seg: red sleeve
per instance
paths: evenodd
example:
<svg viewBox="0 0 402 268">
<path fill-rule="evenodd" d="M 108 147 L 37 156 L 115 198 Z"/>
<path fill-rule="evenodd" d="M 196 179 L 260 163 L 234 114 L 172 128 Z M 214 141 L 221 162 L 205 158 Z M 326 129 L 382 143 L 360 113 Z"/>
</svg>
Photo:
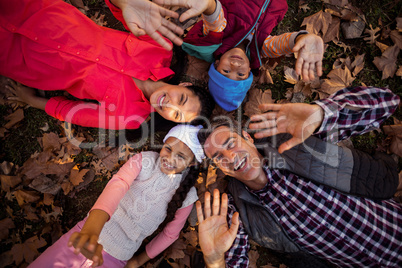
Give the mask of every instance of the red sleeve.
<svg viewBox="0 0 402 268">
<path fill-rule="evenodd" d="M 62 121 L 66 121 L 70 123 L 87 127 L 92 127 L 108 129 L 134 129 L 138 128 L 148 115 L 144 119 L 144 116 L 136 116 L 132 115 L 128 117 L 121 115 L 116 115 L 98 104 L 82 101 L 69 100 L 64 97 L 52 97 L 47 103 L 45 109 L 46 113 Z"/>
<path fill-rule="evenodd" d="M 118 19 L 121 23 L 122 21 L 123 26 L 128 30 L 129 30 L 125 21 L 123 17 L 121 9 L 117 7 L 113 4 L 109 1 L 111 0 L 105 0 L 105 2 L 113 14 L 116 19 Z"/>
</svg>

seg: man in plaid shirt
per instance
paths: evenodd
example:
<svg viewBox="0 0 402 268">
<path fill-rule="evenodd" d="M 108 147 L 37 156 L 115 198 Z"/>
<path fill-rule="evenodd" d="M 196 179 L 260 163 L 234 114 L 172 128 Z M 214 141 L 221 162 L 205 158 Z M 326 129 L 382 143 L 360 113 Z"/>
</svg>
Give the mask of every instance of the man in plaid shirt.
<svg viewBox="0 0 402 268">
<path fill-rule="evenodd" d="M 244 131 L 237 131 L 229 126 L 218 125 L 198 136 L 204 145 L 205 154 L 226 174 L 235 179 L 235 186 L 240 181 L 243 188 L 242 196 L 249 193 L 280 228 L 278 233 L 283 233 L 282 239 L 277 244 L 285 251 L 293 252 L 299 250 L 327 260 L 341 267 L 402 267 L 402 206 L 390 199 L 382 200 L 350 195 L 337 191 L 336 187 L 330 187 L 301 177 L 285 170 L 269 168 L 265 165 L 263 157 L 257 149 L 253 139 Z M 250 118 L 258 123 L 249 124 L 250 129 L 256 129 L 255 138 L 266 137 L 280 133 L 290 133 L 292 138 L 279 146 L 278 151 L 282 153 L 305 140 L 312 135 L 328 142 L 335 143 L 354 135 L 358 135 L 376 128 L 395 111 L 399 103 L 399 98 L 390 91 L 371 87 L 357 87 L 340 90 L 326 99 L 316 101 L 312 104 L 261 104 L 260 109 L 270 111 Z M 206 193 L 204 213 L 202 212 L 201 203 L 197 202 L 197 213 L 199 217 L 199 238 L 207 267 L 248 267 L 249 235 L 245 230 L 244 220 L 258 220 L 259 214 L 253 218 L 253 211 L 250 215 L 252 219 L 241 219 L 234 203 L 236 196 L 223 194 L 221 209 L 219 213 L 219 192 L 215 190 L 212 211 L 209 203 L 211 194 Z"/>
</svg>

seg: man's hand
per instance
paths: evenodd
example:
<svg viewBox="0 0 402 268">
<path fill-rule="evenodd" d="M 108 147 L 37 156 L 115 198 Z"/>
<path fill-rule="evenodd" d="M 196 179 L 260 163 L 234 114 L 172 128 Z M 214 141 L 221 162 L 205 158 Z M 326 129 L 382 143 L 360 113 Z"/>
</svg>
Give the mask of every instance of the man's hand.
<svg viewBox="0 0 402 268">
<path fill-rule="evenodd" d="M 36 95 L 35 89 L 25 86 L 21 84 L 10 79 L 8 80 L 9 84 L 10 85 L 6 85 L 6 87 L 14 96 L 7 97 L 9 101 L 20 102 L 25 103 L 35 108 L 45 110 L 46 104 L 48 100 L 47 98 L 40 97 Z"/>
<path fill-rule="evenodd" d="M 216 1 L 214 0 L 169 0 L 172 6 L 173 5 L 174 1 L 178 1 L 176 5 L 184 7 L 188 9 L 187 11 L 183 13 L 180 17 L 180 21 L 182 22 L 193 17 L 195 17 L 203 13 L 206 15 L 210 15 L 215 11 L 216 7 Z M 160 2 L 165 2 L 165 4 L 167 0 L 156 0 L 155 2 L 159 3 Z"/>
<path fill-rule="evenodd" d="M 324 44 L 322 38 L 314 34 L 304 34 L 297 37 L 293 51 L 294 53 L 298 53 L 295 69 L 297 74 L 302 75 L 302 79 L 307 82 L 314 80 L 316 72 L 318 76 L 322 76 L 322 62 L 324 50 Z"/>
<path fill-rule="evenodd" d="M 196 206 L 199 223 L 198 231 L 199 235 L 199 241 L 207 267 L 225 267 L 224 254 L 231 246 L 236 236 L 239 225 L 239 215 L 237 212 L 233 215 L 230 229 L 228 228 L 227 219 L 227 213 L 228 199 L 225 193 L 222 196 L 222 202 L 220 205 L 220 194 L 218 189 L 215 189 L 213 195 L 212 215 L 211 216 L 210 198 L 211 196 L 209 192 L 205 193 L 204 215 L 203 212 L 201 202 L 197 201 Z"/>
<path fill-rule="evenodd" d="M 147 34 L 163 47 L 168 50 L 172 50 L 172 46 L 160 34 L 171 40 L 174 44 L 181 45 L 183 41 L 176 35 L 181 35 L 184 33 L 183 29 L 166 19 L 165 16 L 169 16 L 174 18 L 178 18 L 178 14 L 170 10 L 160 6 L 157 4 L 162 4 L 169 5 L 175 2 L 184 2 L 184 0 L 158 0 L 156 4 L 147 0 L 111 0 L 111 2 L 122 10 L 122 14 L 127 26 L 135 36 L 139 36 Z"/>
<path fill-rule="evenodd" d="M 102 254 L 103 246 L 97 242 L 99 236 L 96 234 L 87 233 L 82 231 L 80 232 L 76 232 L 72 234 L 68 242 L 69 247 L 73 246 L 75 248 L 74 253 L 77 254 L 81 253 L 88 259 L 93 261 L 92 267 L 96 267 L 103 264 L 103 259 Z"/>
<path fill-rule="evenodd" d="M 279 146 L 278 150 L 280 154 L 285 151 L 302 142 L 313 134 L 316 129 L 321 125 L 324 117 L 324 112 L 320 106 L 301 103 L 290 103 L 288 104 L 261 104 L 259 107 L 261 111 L 268 111 L 259 115 L 255 115 L 251 117 L 251 121 L 260 121 L 255 123 L 250 123 L 249 128 L 258 131 L 254 136 L 256 138 L 262 138 L 267 137 L 281 133 L 289 133 L 294 137 Z"/>
</svg>

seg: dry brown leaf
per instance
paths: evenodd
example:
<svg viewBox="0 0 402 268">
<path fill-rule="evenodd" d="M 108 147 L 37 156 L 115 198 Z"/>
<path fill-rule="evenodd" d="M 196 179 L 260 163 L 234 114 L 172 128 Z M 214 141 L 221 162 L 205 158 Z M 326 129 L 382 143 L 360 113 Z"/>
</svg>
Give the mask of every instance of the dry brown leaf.
<svg viewBox="0 0 402 268">
<path fill-rule="evenodd" d="M 382 53 L 386 50 L 389 46 L 386 45 L 377 41 L 375 41 L 376 46 L 380 49 Z"/>
<path fill-rule="evenodd" d="M 391 142 L 389 149 L 390 152 L 395 154 L 399 156 L 400 157 L 402 157 L 402 134 L 399 134 L 392 137 Z"/>
<path fill-rule="evenodd" d="M 186 243 L 182 240 L 184 239 L 177 239 L 165 252 L 165 256 L 167 256 L 167 258 L 171 258 L 175 260 L 178 259 L 184 258 L 185 254 L 184 251 L 186 248 Z"/>
<path fill-rule="evenodd" d="M 397 57 L 399 53 L 400 50 L 397 45 L 393 45 L 395 46 L 390 47 L 384 51 L 381 57 L 375 57 L 373 61 L 373 62 L 380 71 L 382 71 L 382 79 L 385 79 L 389 77 L 393 77 L 396 71 L 397 66 L 396 65 Z"/>
<path fill-rule="evenodd" d="M 70 176 L 69 179 L 71 183 L 75 186 L 79 185 L 83 180 L 84 175 L 89 171 L 89 169 L 85 169 L 79 170 L 78 166 L 77 165 L 73 167 L 70 172 Z"/>
<path fill-rule="evenodd" d="M 33 236 L 25 241 L 24 243 L 20 244 L 15 244 L 11 249 L 16 265 L 20 265 L 24 260 L 28 263 L 31 263 L 39 253 L 37 249 L 43 247 L 47 244 L 45 240 L 43 239 L 38 238 L 37 236 Z"/>
<path fill-rule="evenodd" d="M 385 125 L 383 126 L 383 130 L 386 135 L 397 135 L 402 133 L 402 124 L 397 124 L 393 125 Z"/>
<path fill-rule="evenodd" d="M 399 66 L 398 70 L 396 72 L 397 77 L 398 76 L 402 76 L 402 66 Z"/>
<path fill-rule="evenodd" d="M 248 91 L 248 100 L 245 105 L 244 111 L 244 115 L 251 117 L 252 115 L 261 113 L 262 112 L 258 108 L 260 104 L 267 103 L 274 103 L 274 101 L 272 98 L 272 94 L 270 89 L 266 89 L 264 92 L 256 87 L 255 87 Z"/>
<path fill-rule="evenodd" d="M 13 126 L 19 122 L 24 119 L 24 113 L 22 108 L 19 108 L 11 114 L 4 117 L 5 121 L 9 121 L 1 128 L 9 129 Z"/>
<path fill-rule="evenodd" d="M 3 240 L 8 238 L 9 233 L 9 229 L 15 228 L 15 226 L 13 220 L 10 218 L 6 218 L 1 220 L 0 221 L 0 240 Z"/>
<path fill-rule="evenodd" d="M 396 29 L 400 32 L 402 32 L 402 17 L 397 17 L 396 20 L 397 24 Z"/>
<path fill-rule="evenodd" d="M 54 200 L 54 195 L 46 193 L 44 193 L 43 202 L 44 204 L 49 206 L 53 204 Z"/>
<path fill-rule="evenodd" d="M 14 188 L 16 186 L 22 182 L 21 178 L 18 176 L 0 175 L 1 185 L 2 190 L 6 192 L 10 192 L 10 189 Z"/>
<path fill-rule="evenodd" d="M 61 184 L 61 187 L 63 190 L 64 195 L 66 195 L 70 193 L 70 192 L 74 187 L 70 181 L 67 180 L 65 181 Z"/>
<path fill-rule="evenodd" d="M 35 221 L 39 220 L 38 214 L 35 208 L 34 208 L 29 204 L 25 204 L 22 208 L 24 211 L 25 216 L 24 218 L 28 220 Z"/>
<path fill-rule="evenodd" d="M 308 7 L 308 3 L 303 3 L 305 4 L 299 5 L 299 9 L 303 11 L 305 14 L 309 9 L 310 11 L 310 7 Z"/>
<path fill-rule="evenodd" d="M 322 40 L 323 38 L 324 43 L 328 43 L 328 42 L 332 41 L 336 42 L 339 41 L 339 35 L 340 23 L 340 19 L 336 17 L 333 17 L 332 20 L 331 24 L 329 26 L 327 31 L 325 35 L 324 34 Z"/>
<path fill-rule="evenodd" d="M 356 56 L 354 61 L 352 62 L 350 70 L 352 70 L 352 74 L 355 78 L 359 72 L 364 68 L 364 59 L 365 53 L 361 54 L 363 55 L 358 55 Z"/>
<path fill-rule="evenodd" d="M 211 165 L 208 166 L 208 171 L 206 181 L 206 188 L 208 188 L 208 186 L 216 182 L 217 176 L 217 168 L 215 168 Z"/>
<path fill-rule="evenodd" d="M 105 14 L 100 14 L 102 15 L 98 14 L 101 12 L 97 11 L 94 15 L 89 18 L 97 24 L 97 25 L 101 26 L 105 26 L 107 25 L 107 21 L 104 21 Z"/>
<path fill-rule="evenodd" d="M 380 35 L 378 34 L 377 33 L 381 30 L 379 29 L 381 28 L 377 27 L 374 29 L 373 29 L 371 24 L 369 25 L 370 29 L 365 29 L 364 33 L 370 34 L 369 35 L 369 36 L 364 38 L 364 40 L 368 42 L 369 44 L 373 44 L 375 43 L 375 39 Z"/>
<path fill-rule="evenodd" d="M 0 164 L 0 168 L 3 173 L 3 174 L 8 175 L 10 174 L 14 166 L 14 164 L 10 162 L 4 161 Z"/>
<path fill-rule="evenodd" d="M 328 29 L 328 28 L 332 21 L 332 17 L 330 13 L 324 12 L 322 10 L 308 17 L 304 18 L 303 22 L 302 22 L 301 26 L 306 26 L 306 30 L 310 33 L 313 33 L 318 35 L 319 32 L 322 32 L 323 35 L 325 35 Z"/>
<path fill-rule="evenodd" d="M 259 254 L 257 250 L 250 250 L 248 254 L 249 260 L 250 264 L 249 262 L 249 267 L 252 268 L 257 268 L 257 261 L 259 257 Z"/>
<path fill-rule="evenodd" d="M 40 198 L 39 194 L 35 191 L 22 190 L 18 190 L 13 193 L 13 194 L 16 198 L 19 205 L 21 207 L 25 204 L 29 203 L 33 203 L 39 200 Z"/>
<path fill-rule="evenodd" d="M 43 149 L 44 151 L 49 150 L 59 150 L 61 145 L 59 141 L 59 137 L 56 133 L 52 132 L 48 133 L 45 133 L 42 138 L 42 143 Z"/>
<path fill-rule="evenodd" d="M 338 46 L 342 47 L 344 50 L 344 54 L 345 52 L 346 54 L 347 50 L 351 51 L 351 47 L 340 41 L 334 42 L 333 40 L 334 44 L 336 44 Z"/>
<path fill-rule="evenodd" d="M 198 233 L 194 230 L 190 230 L 189 232 L 183 233 L 183 235 L 191 246 L 196 247 L 198 244 Z"/>
<path fill-rule="evenodd" d="M 390 37 L 394 43 L 396 45 L 400 48 L 398 49 L 402 49 L 402 34 L 400 34 L 397 30 L 393 30 L 392 32 L 391 30 Z"/>
<path fill-rule="evenodd" d="M 211 63 L 205 61 L 197 58 L 193 56 L 187 55 L 188 58 L 187 71 L 184 73 L 188 76 L 197 80 L 201 81 L 205 83 L 208 81 L 208 71 L 211 64 Z"/>
<path fill-rule="evenodd" d="M 324 79 L 324 83 L 321 86 L 320 92 L 321 91 L 328 94 L 336 93 L 335 92 L 351 85 L 355 78 L 352 77 L 351 73 L 347 67 L 343 68 L 345 69 L 340 68 L 332 70 L 327 76 L 330 79 Z"/>
<path fill-rule="evenodd" d="M 292 68 L 285 66 L 284 67 L 284 73 L 285 79 L 284 81 L 289 83 L 292 84 L 296 84 L 299 80 L 299 75 L 297 75 L 295 70 Z"/>
<path fill-rule="evenodd" d="M 60 183 L 56 180 L 51 179 L 41 174 L 32 181 L 28 186 L 42 193 L 46 193 L 50 194 L 55 195 L 58 193 L 61 188 Z"/>
</svg>

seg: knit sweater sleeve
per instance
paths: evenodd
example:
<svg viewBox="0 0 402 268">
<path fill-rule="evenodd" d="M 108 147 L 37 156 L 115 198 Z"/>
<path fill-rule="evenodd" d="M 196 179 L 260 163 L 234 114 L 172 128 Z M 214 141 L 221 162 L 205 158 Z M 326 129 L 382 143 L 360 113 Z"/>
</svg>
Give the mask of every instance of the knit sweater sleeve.
<svg viewBox="0 0 402 268">
<path fill-rule="evenodd" d="M 99 209 L 104 211 L 108 213 L 111 218 L 118 205 L 120 201 L 124 196 L 128 190 L 129 190 L 130 186 L 137 177 L 141 170 L 142 166 L 142 154 L 136 154 L 128 160 L 112 178 L 108 183 L 94 205 L 91 210 L 95 209 Z"/>
<path fill-rule="evenodd" d="M 202 14 L 203 24 L 203 34 L 207 36 L 209 32 L 221 32 L 226 28 L 227 22 L 226 18 L 225 18 L 223 9 L 221 3 L 217 0 L 216 3 L 216 8 L 213 14 L 209 15 L 206 15 Z"/>
<path fill-rule="evenodd" d="M 286 33 L 281 35 L 275 36 L 268 36 L 264 41 L 264 43 L 262 51 L 262 55 L 263 57 L 274 58 L 293 53 L 293 51 L 292 50 L 295 44 L 295 39 L 299 33 L 300 32 L 294 32 L 290 33 Z"/>
<path fill-rule="evenodd" d="M 162 252 L 168 247 L 176 240 L 178 239 L 180 232 L 183 227 L 193 207 L 193 204 L 188 206 L 177 210 L 173 221 L 169 222 L 163 230 L 153 239 L 146 245 L 146 253 L 150 258 L 154 258 Z"/>
</svg>

